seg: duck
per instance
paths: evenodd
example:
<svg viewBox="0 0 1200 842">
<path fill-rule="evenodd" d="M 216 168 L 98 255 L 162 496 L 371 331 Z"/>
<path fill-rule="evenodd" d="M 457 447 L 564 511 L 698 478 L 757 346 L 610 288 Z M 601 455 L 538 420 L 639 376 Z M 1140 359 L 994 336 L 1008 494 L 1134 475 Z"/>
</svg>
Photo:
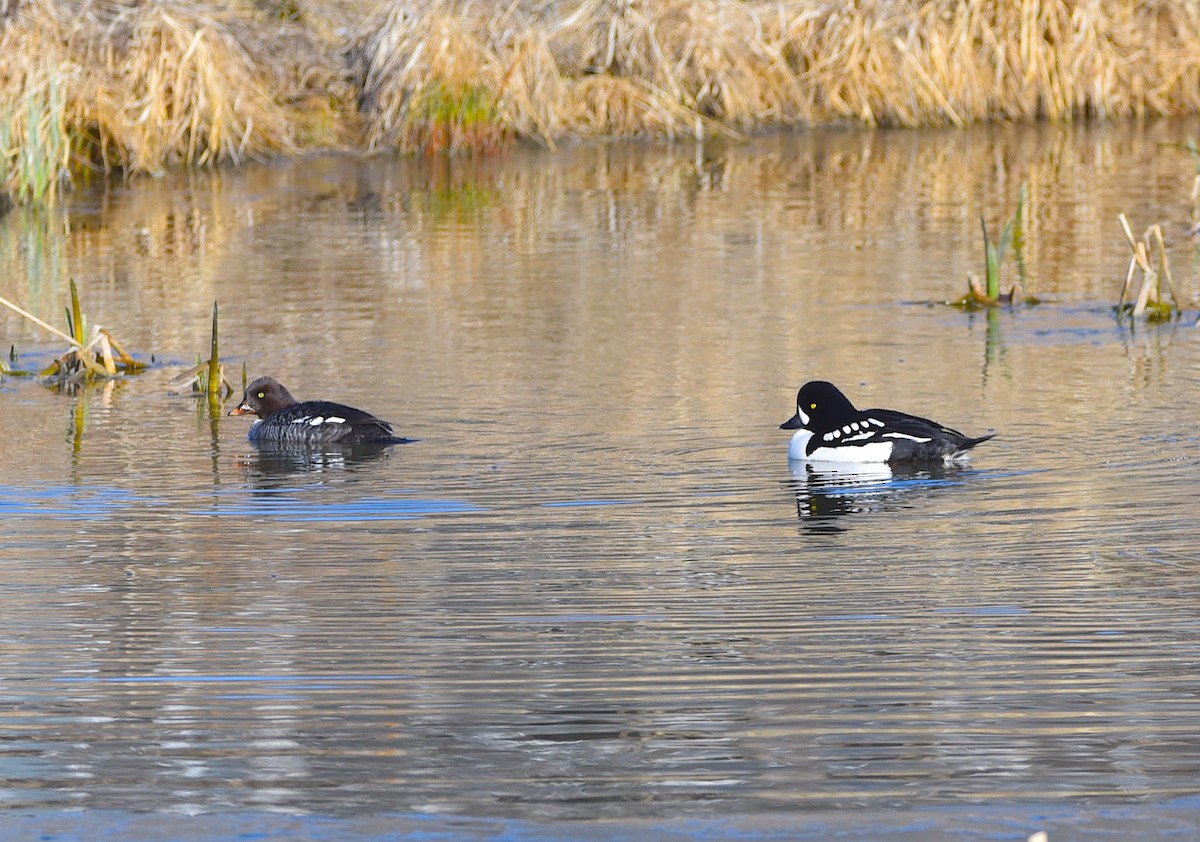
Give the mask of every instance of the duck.
<svg viewBox="0 0 1200 842">
<path fill-rule="evenodd" d="M 272 446 L 375 445 L 381 446 L 408 443 L 414 440 L 395 436 L 391 424 L 359 409 L 328 401 L 297 401 L 284 386 L 272 377 L 264 376 L 256 379 L 248 385 L 239 404 L 229 411 L 230 416 L 256 414 L 257 419 L 250 428 L 248 438 L 252 444 Z"/>
<path fill-rule="evenodd" d="M 832 383 L 825 381 L 811 381 L 802 386 L 797 394 L 795 415 L 780 425 L 781 429 L 796 430 L 789 444 L 789 461 L 854 464 L 875 463 L 953 463 L 967 460 L 970 449 L 994 437 L 994 433 L 978 437 L 970 437 L 928 419 L 889 409 L 859 409 Z"/>
</svg>

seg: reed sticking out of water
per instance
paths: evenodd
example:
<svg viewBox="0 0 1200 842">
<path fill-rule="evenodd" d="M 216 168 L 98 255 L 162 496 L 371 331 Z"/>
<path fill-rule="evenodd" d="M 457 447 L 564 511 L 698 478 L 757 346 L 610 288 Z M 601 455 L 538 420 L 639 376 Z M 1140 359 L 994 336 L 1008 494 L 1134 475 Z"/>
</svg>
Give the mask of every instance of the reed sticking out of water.
<svg viewBox="0 0 1200 842">
<path fill-rule="evenodd" d="M 179 383 L 191 379 L 193 394 L 206 396 L 211 410 L 219 409 L 221 400 L 233 394 L 235 390 L 224 375 L 224 366 L 220 363 L 219 350 L 219 329 L 218 304 L 214 301 L 210 350 L 210 357 L 204 361 L 198 361 L 196 365 L 174 378 L 172 382 Z"/>
<path fill-rule="evenodd" d="M 1180 300 L 1175 290 L 1160 225 L 1154 224 L 1147 229 L 1140 240 L 1135 239 L 1126 216 L 1122 213 L 1118 218 L 1132 252 L 1128 265 L 1126 277 L 1116 311 L 1118 321 L 1127 313 L 1135 318 L 1145 315 L 1150 321 L 1168 321 L 1178 316 L 1181 312 Z M 1135 301 L 1130 299 L 1135 276 L 1140 270 L 1142 277 L 1142 283 Z M 1169 302 L 1163 292 L 1163 282 L 1170 297 Z"/>
<path fill-rule="evenodd" d="M 72 278 L 70 282 L 70 303 L 66 310 L 67 332 L 61 331 L 4 298 L 0 298 L 0 303 L 46 330 L 70 343 L 73 347 L 40 372 L 40 376 L 48 378 L 62 390 L 73 391 L 85 384 L 100 379 L 107 379 L 144 370 L 147 366 L 131 357 L 109 331 L 97 325 L 87 326 L 87 319 L 83 313 L 76 284 Z"/>
<path fill-rule="evenodd" d="M 0 375 L 14 377 L 26 377 L 32 374 L 26 371 L 20 370 L 13 367 L 18 362 L 18 356 L 15 349 L 15 345 L 11 345 L 7 357 L 7 361 L 2 357 L 0 357 Z"/>
</svg>

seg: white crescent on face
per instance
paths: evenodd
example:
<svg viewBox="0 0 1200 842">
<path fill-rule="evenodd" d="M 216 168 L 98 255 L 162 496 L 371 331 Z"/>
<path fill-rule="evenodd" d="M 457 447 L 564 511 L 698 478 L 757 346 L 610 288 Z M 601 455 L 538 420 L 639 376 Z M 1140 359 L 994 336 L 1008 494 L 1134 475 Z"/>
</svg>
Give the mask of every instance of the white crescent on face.
<svg viewBox="0 0 1200 842">
<path fill-rule="evenodd" d="M 810 431 L 801 429 L 796 431 L 789 442 L 788 455 L 789 460 L 794 461 L 807 461 L 807 444 L 812 435 Z"/>
</svg>

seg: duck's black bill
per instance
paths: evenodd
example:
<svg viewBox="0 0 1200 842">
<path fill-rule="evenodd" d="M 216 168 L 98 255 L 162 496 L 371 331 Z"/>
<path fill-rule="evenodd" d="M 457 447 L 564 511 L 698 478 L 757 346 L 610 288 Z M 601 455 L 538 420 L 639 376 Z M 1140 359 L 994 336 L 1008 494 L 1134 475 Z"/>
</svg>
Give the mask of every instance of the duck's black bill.
<svg viewBox="0 0 1200 842">
<path fill-rule="evenodd" d="M 805 425 L 798 413 L 791 418 L 780 425 L 780 429 L 803 429 Z"/>
</svg>

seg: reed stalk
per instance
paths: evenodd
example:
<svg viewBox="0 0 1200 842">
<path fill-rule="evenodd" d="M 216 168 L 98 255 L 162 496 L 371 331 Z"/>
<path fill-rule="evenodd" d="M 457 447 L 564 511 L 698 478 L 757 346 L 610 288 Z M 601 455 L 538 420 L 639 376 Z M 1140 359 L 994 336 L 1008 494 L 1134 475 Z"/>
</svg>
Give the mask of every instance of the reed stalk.
<svg viewBox="0 0 1200 842">
<path fill-rule="evenodd" d="M 214 301 L 213 312 L 211 341 L 210 350 L 210 357 L 208 361 L 207 384 L 206 393 L 211 399 L 219 394 L 222 376 L 219 360 L 218 337 L 218 304 Z"/>
<path fill-rule="evenodd" d="M 1117 217 L 1131 251 L 1124 282 L 1115 313 L 1119 321 L 1126 313 L 1135 319 L 1144 315 L 1151 321 L 1168 321 L 1180 315 L 1182 310 L 1181 300 L 1174 287 L 1161 226 L 1155 223 L 1146 229 L 1141 239 L 1136 239 L 1126 215 L 1122 213 Z M 1140 271 L 1142 280 L 1136 299 L 1131 298 L 1135 277 Z M 1164 293 L 1163 288 L 1164 282 L 1170 301 Z"/>
<path fill-rule="evenodd" d="M 214 301 L 209 356 L 207 360 L 200 360 L 197 354 L 197 364 L 173 378 L 172 382 L 181 383 L 191 379 L 193 394 L 202 394 L 206 396 L 211 411 L 215 412 L 220 407 L 220 403 L 223 398 L 233 394 L 233 387 L 226 379 L 219 355 L 219 320 L 218 303 Z"/>
</svg>

